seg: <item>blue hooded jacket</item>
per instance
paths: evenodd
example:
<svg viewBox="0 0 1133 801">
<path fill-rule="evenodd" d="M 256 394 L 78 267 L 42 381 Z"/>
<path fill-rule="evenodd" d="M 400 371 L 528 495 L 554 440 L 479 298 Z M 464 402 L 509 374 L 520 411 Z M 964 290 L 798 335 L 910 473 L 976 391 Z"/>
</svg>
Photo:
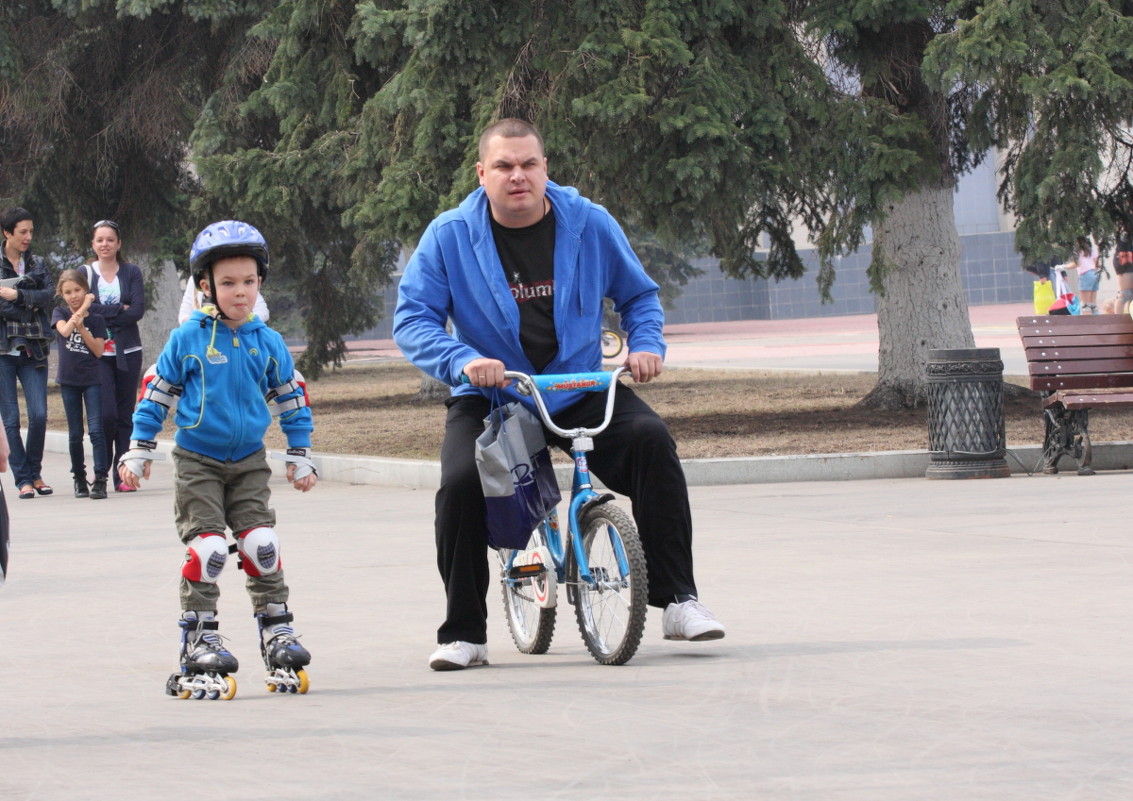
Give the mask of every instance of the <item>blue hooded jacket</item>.
<svg viewBox="0 0 1133 801">
<path fill-rule="evenodd" d="M 156 364 L 156 374 L 181 391 L 175 410 L 175 442 L 184 449 L 223 461 L 238 461 L 258 451 L 273 417 L 265 396 L 272 390 L 289 384 L 295 377 L 293 360 L 281 336 L 255 316 L 234 330 L 206 312 L 214 309 L 206 306 L 173 331 Z M 160 432 L 169 409 L 153 400 L 144 397 L 133 414 L 133 439 L 152 440 Z M 310 408 L 304 404 L 278 416 L 289 447 L 309 447 L 313 426 Z M 296 388 L 271 399 L 281 405 L 304 394 L 303 388 Z"/>
<path fill-rule="evenodd" d="M 462 369 L 475 358 L 495 358 L 508 368 L 531 374 L 536 371 L 524 353 L 519 338 L 519 310 L 508 284 L 490 228 L 488 199 L 482 187 L 469 195 L 457 208 L 443 213 L 429 225 L 403 273 L 394 319 L 394 340 L 408 359 L 426 373 L 453 387 L 453 395 L 480 393 L 490 397 L 492 390 L 461 384 Z M 554 318 L 560 352 L 543 370 L 546 375 L 601 370 L 600 334 L 603 320 L 603 298 L 610 297 L 628 335 L 629 352 L 646 351 L 664 356 L 663 315 L 656 282 L 649 278 L 615 219 L 602 207 L 581 196 L 576 189 L 547 182 L 546 195 L 554 211 L 556 226 L 554 258 Z M 553 393 L 545 399 L 552 414 L 581 399 L 581 393 Z M 509 400 L 531 401 L 516 394 L 513 386 L 504 391 Z M 452 335 L 445 330 L 446 319 L 454 322 Z"/>
</svg>

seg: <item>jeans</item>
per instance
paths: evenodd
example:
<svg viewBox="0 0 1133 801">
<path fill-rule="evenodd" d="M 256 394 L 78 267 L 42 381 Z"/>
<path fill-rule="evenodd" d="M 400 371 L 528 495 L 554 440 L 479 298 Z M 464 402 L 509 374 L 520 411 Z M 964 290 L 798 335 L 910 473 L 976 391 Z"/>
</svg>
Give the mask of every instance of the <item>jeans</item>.
<svg viewBox="0 0 1133 801">
<path fill-rule="evenodd" d="M 103 432 L 101 409 L 101 388 L 98 384 L 84 387 L 69 385 L 60 385 L 61 397 L 67 420 L 69 450 L 71 461 L 71 472 L 76 479 L 85 478 L 86 474 L 83 437 L 84 433 L 84 404 L 92 451 L 95 479 L 104 479 L 108 478 L 108 459 Z"/>
<path fill-rule="evenodd" d="M 10 450 L 9 465 L 17 487 L 27 486 L 42 478 L 41 474 L 47 419 L 47 385 L 48 363 L 46 358 L 36 360 L 23 353 L 17 356 L 0 355 L 0 410 Z M 17 391 L 17 380 L 23 389 L 28 421 L 25 445 L 20 435 L 21 417 Z"/>
<path fill-rule="evenodd" d="M 143 351 L 136 351 L 123 355 L 125 370 L 118 369 L 117 358 L 105 356 L 99 359 L 102 394 L 103 432 L 108 463 L 114 474 L 114 483 L 118 481 L 118 464 L 121 457 L 129 448 L 132 431 L 132 415 L 135 407 L 142 368 Z"/>
</svg>

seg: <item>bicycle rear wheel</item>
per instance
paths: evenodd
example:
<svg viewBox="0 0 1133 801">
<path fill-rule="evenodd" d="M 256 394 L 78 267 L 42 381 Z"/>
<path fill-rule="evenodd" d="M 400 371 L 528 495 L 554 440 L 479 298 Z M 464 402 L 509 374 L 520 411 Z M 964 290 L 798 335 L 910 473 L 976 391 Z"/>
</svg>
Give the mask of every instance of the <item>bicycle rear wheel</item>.
<svg viewBox="0 0 1133 801">
<path fill-rule="evenodd" d="M 648 584 L 645 560 L 636 526 L 626 512 L 608 503 L 603 503 L 586 510 L 580 521 L 582 540 L 594 585 L 586 584 L 579 577 L 577 564 L 571 559 L 571 569 L 576 617 L 586 647 L 600 664 L 619 665 L 628 661 L 637 650 L 643 633 L 647 606 Z M 619 563 L 619 553 L 623 553 L 629 571 L 623 571 Z"/>
<path fill-rule="evenodd" d="M 624 347 L 624 340 L 618 332 L 608 329 L 603 329 L 601 333 L 601 344 L 602 354 L 604 358 L 611 359 L 620 354 Z"/>
<path fill-rule="evenodd" d="M 547 651 L 552 639 L 556 620 L 555 595 L 557 591 L 555 579 L 555 568 L 546 545 L 546 536 L 541 527 L 534 531 L 527 549 L 519 552 L 503 549 L 498 551 L 501 567 L 501 586 L 506 619 L 510 634 L 518 650 L 527 654 L 541 654 Z M 516 563 L 543 563 L 547 572 L 530 578 L 517 579 L 508 577 L 508 565 Z M 518 557 L 513 561 L 512 554 Z"/>
</svg>

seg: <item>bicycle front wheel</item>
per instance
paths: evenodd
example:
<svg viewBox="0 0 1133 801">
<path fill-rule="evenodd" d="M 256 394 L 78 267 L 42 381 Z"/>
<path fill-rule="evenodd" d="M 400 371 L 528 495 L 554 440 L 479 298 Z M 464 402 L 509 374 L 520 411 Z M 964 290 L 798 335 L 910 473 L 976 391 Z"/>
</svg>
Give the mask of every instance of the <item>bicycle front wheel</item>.
<svg viewBox="0 0 1133 801">
<path fill-rule="evenodd" d="M 546 545 L 546 536 L 540 527 L 535 530 L 525 551 L 499 550 L 503 602 L 509 631 L 518 651 L 528 654 L 541 654 L 547 651 L 552 639 L 556 620 L 555 595 L 557 591 L 555 579 L 555 568 Z M 518 563 L 543 563 L 547 572 L 531 578 L 515 579 L 508 576 L 509 566 Z"/>
<path fill-rule="evenodd" d="M 603 502 L 585 511 L 580 522 L 583 547 L 589 566 L 592 582 L 587 584 L 579 576 L 578 566 L 572 561 L 572 575 L 576 616 L 583 639 L 592 656 L 601 664 L 620 665 L 628 661 L 638 649 L 644 629 L 647 606 L 648 584 L 645 560 L 637 529 L 629 515 L 618 507 Z"/>
</svg>

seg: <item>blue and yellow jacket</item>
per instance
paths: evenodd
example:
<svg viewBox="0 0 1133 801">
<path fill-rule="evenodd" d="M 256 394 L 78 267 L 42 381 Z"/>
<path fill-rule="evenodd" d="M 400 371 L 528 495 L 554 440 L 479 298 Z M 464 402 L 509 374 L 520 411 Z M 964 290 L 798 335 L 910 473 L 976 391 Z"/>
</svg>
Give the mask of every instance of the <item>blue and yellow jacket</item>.
<svg viewBox="0 0 1133 801">
<path fill-rule="evenodd" d="M 215 307 L 204 306 L 173 332 L 156 365 L 157 381 L 150 382 L 133 416 L 133 439 L 153 440 L 162 428 L 170 407 L 175 406 L 176 443 L 182 448 L 220 461 L 237 461 L 262 448 L 264 436 L 273 418 L 273 403 L 289 447 L 309 447 L 313 424 L 303 387 L 297 381 L 293 360 L 281 336 L 255 316 L 233 331 L 215 316 Z"/>
</svg>

